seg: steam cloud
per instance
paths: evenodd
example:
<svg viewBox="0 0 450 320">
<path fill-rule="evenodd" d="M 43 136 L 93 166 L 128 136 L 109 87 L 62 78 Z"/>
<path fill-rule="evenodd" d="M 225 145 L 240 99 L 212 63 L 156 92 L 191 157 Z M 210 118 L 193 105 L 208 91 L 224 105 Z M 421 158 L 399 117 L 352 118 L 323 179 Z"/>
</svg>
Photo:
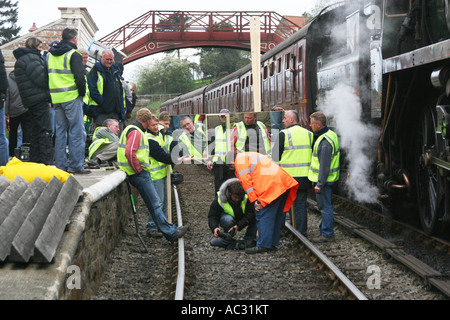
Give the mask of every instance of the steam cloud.
<svg viewBox="0 0 450 320">
<path fill-rule="evenodd" d="M 359 97 L 355 94 L 354 89 L 345 84 L 339 84 L 333 89 L 327 92 L 318 102 L 318 109 L 324 113 L 328 119 L 332 118 L 332 125 L 339 137 L 340 148 L 345 150 L 349 162 L 348 177 L 341 176 L 341 180 L 345 179 L 348 190 L 351 198 L 357 201 L 367 203 L 376 203 L 379 195 L 379 192 L 376 186 L 370 184 L 369 179 L 372 161 L 376 153 L 377 139 L 380 133 L 375 127 L 361 121 L 361 115 L 362 109 Z"/>
</svg>

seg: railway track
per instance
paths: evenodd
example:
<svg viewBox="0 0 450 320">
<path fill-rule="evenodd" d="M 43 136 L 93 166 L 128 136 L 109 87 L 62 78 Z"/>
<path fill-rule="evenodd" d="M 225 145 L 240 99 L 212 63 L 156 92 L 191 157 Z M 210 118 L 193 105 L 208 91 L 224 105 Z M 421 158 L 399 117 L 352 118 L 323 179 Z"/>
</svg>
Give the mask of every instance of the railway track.
<svg viewBox="0 0 450 320">
<path fill-rule="evenodd" d="M 376 247 L 381 255 L 387 260 L 403 266 L 412 272 L 422 283 L 421 287 L 439 292 L 443 295 L 437 294 L 434 298 L 450 298 L 450 243 L 445 240 L 429 235 L 412 226 L 383 215 L 341 197 L 335 195 L 335 224 L 357 238 L 354 240 L 360 243 L 362 239 L 368 243 Z M 320 215 L 315 202 L 309 198 L 309 212 Z M 416 278 L 410 281 L 417 282 Z M 429 298 L 433 298 L 431 293 Z"/>
<path fill-rule="evenodd" d="M 189 274 L 186 279 L 185 299 L 190 300 L 285 300 L 330 299 L 334 300 L 351 298 L 356 299 L 365 299 L 363 294 L 327 259 L 308 241 L 300 235 L 294 235 L 288 223 L 278 251 L 269 254 L 249 255 L 239 250 L 226 250 L 210 246 L 208 242 L 212 239 L 212 234 L 208 227 L 207 216 L 210 204 L 214 196 L 212 175 L 206 174 L 202 168 L 190 166 L 188 171 L 183 166 L 184 182 L 179 188 L 184 215 L 183 219 L 191 224 L 191 232 L 185 236 L 186 250 L 186 268 Z M 299 248 L 299 242 L 305 243 L 303 251 L 312 252 L 313 260 L 305 259 L 305 255 Z M 204 183 L 198 184 L 198 176 L 203 176 Z M 192 195 L 201 195 L 201 199 Z"/>
<path fill-rule="evenodd" d="M 348 231 L 341 225 L 336 226 L 336 242 L 325 244 L 314 244 L 331 262 L 331 269 L 319 261 L 318 257 L 306 248 L 310 242 L 299 238 L 292 234 L 288 217 L 278 251 L 264 254 L 250 255 L 240 250 L 229 251 L 208 245 L 213 235 L 208 227 L 207 216 L 210 204 L 214 196 L 214 188 L 213 177 L 200 166 L 187 165 L 175 167 L 184 174 L 184 182 L 175 189 L 173 203 L 173 211 L 177 200 L 181 205 L 179 210 L 182 215 L 183 223 L 191 223 L 191 229 L 185 236 L 181 245 L 185 253 L 178 253 L 179 243 L 170 243 L 163 238 L 155 239 L 142 235 L 150 253 L 145 253 L 135 233 L 134 225 L 131 220 L 122 237 L 122 241 L 111 257 L 111 268 L 105 272 L 104 282 L 92 299 L 197 300 L 257 300 L 261 301 L 276 300 L 335 300 L 356 298 L 332 271 L 337 270 L 362 294 L 357 299 L 446 299 L 446 296 L 434 290 L 430 291 L 422 279 L 393 259 L 389 259 L 384 252 L 361 237 Z M 319 215 L 309 214 L 309 233 L 310 239 L 318 234 Z M 148 213 L 139 196 L 137 202 L 138 218 L 143 227 L 146 222 Z M 314 212 L 314 203 L 310 201 L 308 212 Z M 185 285 L 178 282 L 179 278 L 184 279 Z M 180 260 L 185 260 L 184 269 Z"/>
</svg>

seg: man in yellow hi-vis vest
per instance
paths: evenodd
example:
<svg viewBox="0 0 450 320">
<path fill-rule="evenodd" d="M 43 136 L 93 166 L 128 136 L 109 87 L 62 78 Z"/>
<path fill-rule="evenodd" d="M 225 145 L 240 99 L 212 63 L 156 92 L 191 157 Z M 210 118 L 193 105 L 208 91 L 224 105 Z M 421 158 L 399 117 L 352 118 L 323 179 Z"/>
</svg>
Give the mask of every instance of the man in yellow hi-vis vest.
<svg viewBox="0 0 450 320">
<path fill-rule="evenodd" d="M 107 119 L 115 119 L 119 121 L 120 131 L 121 133 L 126 117 L 126 112 L 127 106 L 125 90 L 122 79 L 122 71 L 115 63 L 113 50 L 109 49 L 105 49 L 102 53 L 100 61 L 96 62 L 87 76 L 87 80 L 89 92 L 89 97 L 85 101 L 94 112 L 94 121 L 91 126 L 97 127 L 102 125 L 103 121 Z"/>
<path fill-rule="evenodd" d="M 226 162 L 226 155 L 229 150 L 230 128 L 227 128 L 226 114 L 230 114 L 228 109 L 221 109 L 220 112 L 220 118 L 221 124 L 216 127 L 214 132 L 214 136 L 212 136 L 209 147 L 211 148 L 209 159 L 207 163 L 207 168 L 213 171 L 214 175 L 215 191 L 217 193 L 222 184 L 227 180 L 234 177 L 234 172 L 230 170 Z"/>
<path fill-rule="evenodd" d="M 267 155 L 271 153 L 270 148 L 270 137 L 268 131 L 266 127 L 262 122 L 257 120 L 257 113 L 244 113 L 244 117 L 243 121 L 236 123 L 231 133 L 231 141 L 236 151 L 241 152 L 252 151 Z"/>
<path fill-rule="evenodd" d="M 150 174 L 154 185 L 162 204 L 162 209 L 166 217 L 168 216 L 167 191 L 167 164 L 172 165 L 181 163 L 185 158 L 189 159 L 189 157 L 179 157 L 176 150 L 172 153 L 165 149 L 165 142 L 163 136 L 159 131 L 159 127 L 158 118 L 154 115 L 152 115 L 147 133 L 146 132 L 149 146 L 150 166 Z M 159 232 L 155 223 L 151 215 L 150 215 L 148 220 L 147 229 L 147 235 L 157 238 L 163 235 Z"/>
<path fill-rule="evenodd" d="M 204 125 L 200 123 L 194 125 L 193 120 L 188 116 L 181 118 L 180 125 L 184 132 L 179 136 L 178 141 L 180 148 L 183 152 L 184 155 L 190 155 L 194 159 L 198 159 L 199 163 L 203 157 L 203 154 L 206 148 L 206 137 Z"/>
<path fill-rule="evenodd" d="M 153 116 L 149 109 L 143 108 L 138 111 L 134 122 L 125 128 L 121 135 L 119 142 L 119 147 L 117 153 L 117 160 L 120 169 L 125 172 L 130 183 L 137 188 L 159 230 L 160 230 L 168 241 L 173 241 L 183 236 L 189 229 L 189 224 L 178 228 L 174 224 L 169 223 L 162 210 L 161 201 L 156 190 L 150 174 L 151 170 L 148 139 L 145 133 L 149 128 Z"/>
<path fill-rule="evenodd" d="M 257 231 L 256 226 L 255 209 L 253 203 L 249 201 L 241 184 L 237 178 L 232 178 L 225 181 L 220 187 L 213 202 L 211 203 L 208 215 L 208 224 L 214 236 L 210 243 L 213 246 L 223 247 L 228 250 L 249 248 L 256 246 L 256 235 Z M 232 239 L 236 233 L 247 227 L 244 237 L 245 243 Z"/>
<path fill-rule="evenodd" d="M 62 33 L 62 40 L 55 46 L 49 50 L 48 61 L 49 85 L 50 93 L 55 112 L 55 152 L 54 154 L 56 167 L 71 173 L 90 173 L 90 170 L 84 169 L 85 151 L 86 134 L 83 117 L 83 100 L 86 90 L 85 70 L 82 59 L 82 55 L 77 51 L 77 37 L 78 33 L 76 29 L 65 28 Z"/>
<path fill-rule="evenodd" d="M 287 110 L 284 115 L 283 122 L 285 129 L 281 130 L 273 146 L 272 159 L 277 162 L 278 157 L 280 159 L 278 163 L 280 167 L 290 174 L 299 184 L 297 192 L 297 197 L 294 203 L 295 219 L 295 228 L 306 237 L 307 235 L 307 197 L 308 189 L 311 188 L 311 183 L 308 178 L 308 174 L 311 161 L 313 137 L 312 132 L 300 126 L 300 121 L 298 112 L 294 110 Z"/>
<path fill-rule="evenodd" d="M 337 134 L 328 128 L 326 116 L 321 112 L 316 112 L 310 115 L 310 125 L 316 136 L 318 137 L 314 144 L 310 169 L 308 175 L 309 180 L 313 182 L 318 206 L 322 213 L 322 221 L 320 225 L 320 236 L 312 240 L 317 242 L 330 241 L 334 241 L 334 213 L 332 199 L 333 186 L 339 180 L 340 168 L 340 151 L 338 138 Z"/>
</svg>

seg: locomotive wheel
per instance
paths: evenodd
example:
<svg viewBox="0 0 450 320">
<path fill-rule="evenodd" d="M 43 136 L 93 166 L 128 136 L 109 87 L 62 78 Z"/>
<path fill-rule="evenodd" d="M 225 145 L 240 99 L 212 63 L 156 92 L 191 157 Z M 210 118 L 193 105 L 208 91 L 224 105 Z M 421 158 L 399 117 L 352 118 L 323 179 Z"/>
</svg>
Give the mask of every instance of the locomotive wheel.
<svg viewBox="0 0 450 320">
<path fill-rule="evenodd" d="M 416 166 L 417 197 L 420 220 L 424 231 L 428 234 L 432 234 L 437 230 L 439 211 L 439 202 L 440 178 L 437 167 L 426 162 L 426 154 L 437 150 L 438 146 L 438 142 L 436 134 L 436 118 L 433 109 L 427 107 L 422 117 L 419 130 L 418 143 L 419 152 L 418 163 Z"/>
</svg>

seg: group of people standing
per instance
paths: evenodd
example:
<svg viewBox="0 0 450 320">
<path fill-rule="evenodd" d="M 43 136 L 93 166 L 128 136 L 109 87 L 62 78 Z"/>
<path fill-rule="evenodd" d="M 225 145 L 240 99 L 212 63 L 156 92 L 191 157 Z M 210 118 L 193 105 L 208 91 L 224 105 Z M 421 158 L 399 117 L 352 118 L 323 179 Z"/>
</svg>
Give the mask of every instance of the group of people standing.
<svg viewBox="0 0 450 320">
<path fill-rule="evenodd" d="M 82 54 L 77 49 L 77 31 L 69 28 L 63 30 L 61 41 L 52 46 L 44 58 L 40 53 L 45 49 L 42 41 L 33 37 L 27 40 L 24 47 L 17 48 L 13 53 L 17 60 L 14 70 L 6 77 L 3 57 L 0 51 L 0 98 L 12 105 L 19 106 L 11 121 L 10 149 L 5 134 L 5 108 L 1 107 L 0 136 L 1 165 L 5 165 L 17 142 L 16 128 L 21 124 L 23 141 L 30 141 L 30 161 L 56 165 L 57 168 L 73 173 L 90 173 L 84 168 L 86 135 L 84 119 L 85 114 L 93 118 L 94 143 L 89 147 L 89 159 L 98 165 L 116 155 L 117 166 L 127 174 L 128 181 L 137 188 L 150 212 L 147 227 L 148 234 L 152 237 L 165 236 L 170 242 L 182 236 L 189 230 L 189 225 L 177 227 L 167 221 L 167 165 L 174 165 L 188 160 L 210 158 L 206 166 L 214 172 L 216 196 L 209 209 L 208 222 L 213 234 L 211 245 L 228 248 L 246 248 L 246 253 L 259 253 L 277 250 L 286 214 L 294 204 L 296 229 L 307 237 L 307 219 L 306 200 L 308 190 L 313 187 L 322 216 L 319 241 L 332 241 L 334 236 L 332 196 L 333 186 L 339 178 L 339 142 L 336 133 L 329 129 L 325 115 L 319 111 L 310 115 L 310 126 L 313 132 L 301 127 L 298 113 L 293 110 L 284 111 L 283 128 L 272 142 L 266 126 L 257 119 L 257 113 L 245 113 L 243 120 L 228 128 L 226 118 L 229 111 L 225 109 L 220 111 L 221 124 L 215 128 L 213 138 L 208 142 L 212 152 L 206 156 L 205 126 L 188 117 L 181 118 L 182 133 L 174 140 L 167 132 L 171 118 L 163 114 L 158 118 L 145 108 L 137 112 L 135 121 L 125 127 L 124 123 L 133 106 L 128 87 L 122 76 L 123 70 L 114 62 L 114 51 L 106 49 L 99 60 L 88 73 Z M 236 232 L 247 228 L 243 243 L 236 242 L 233 238 Z M 54 111 L 55 127 L 54 144 L 52 138 L 51 107 Z M 100 148 L 102 141 L 108 141 L 108 159 L 105 155 L 106 148 Z"/>
<path fill-rule="evenodd" d="M 214 129 L 214 134 L 209 143 L 211 150 L 210 155 L 206 155 L 201 139 L 206 142 L 204 135 L 205 129 L 188 117 L 182 118 L 180 124 L 184 132 L 180 141 L 184 148 L 194 158 L 208 158 L 207 167 L 214 172 L 216 197 L 211 204 L 208 216 L 209 226 L 214 236 L 210 245 L 231 249 L 246 248 L 246 253 L 260 253 L 276 250 L 284 224 L 286 212 L 294 205 L 295 228 L 307 238 L 307 193 L 313 186 L 319 208 L 322 210 L 322 221 L 320 227 L 320 235 L 312 241 L 334 241 L 334 224 L 332 200 L 332 190 L 339 177 L 339 164 L 340 152 L 337 134 L 328 128 L 326 116 L 319 111 L 310 115 L 310 125 L 312 132 L 301 126 L 298 113 L 293 110 L 284 111 L 283 128 L 272 142 L 265 124 L 257 120 L 257 113 L 245 113 L 243 120 L 227 129 L 226 115 L 230 112 L 222 108 L 220 115 L 221 124 Z M 243 243 L 233 239 L 235 233 L 247 227 Z"/>
<path fill-rule="evenodd" d="M 70 173 L 81 174 L 91 173 L 89 169 L 85 169 L 86 137 L 85 115 L 93 118 L 92 132 L 107 119 L 116 119 L 121 130 L 127 115 L 131 114 L 136 98 L 129 85 L 122 77 L 123 70 L 114 62 L 114 52 L 109 49 L 104 50 L 100 59 L 90 70 L 87 65 L 87 51 L 78 48 L 78 33 L 76 29 L 67 28 L 62 31 L 61 40 L 52 42 L 48 51 L 43 42 L 35 37 L 28 38 L 25 43 L 25 47 L 19 47 L 13 51 L 16 61 L 13 71 L 7 75 L 7 82 L 2 78 L 1 85 L 9 87 L 2 98 L 6 103 L 6 110 L 2 107 L 2 114 L 9 115 L 10 126 L 9 146 L 7 150 L 1 149 L 2 157 L 0 165 L 5 165 L 17 146 L 19 124 L 22 131 L 20 135 L 21 143 L 28 143 L 30 147 L 30 161 L 51 165 Z M 4 129 L 0 140 L 5 141 Z M 3 115 L 1 123 L 5 124 Z"/>
</svg>

